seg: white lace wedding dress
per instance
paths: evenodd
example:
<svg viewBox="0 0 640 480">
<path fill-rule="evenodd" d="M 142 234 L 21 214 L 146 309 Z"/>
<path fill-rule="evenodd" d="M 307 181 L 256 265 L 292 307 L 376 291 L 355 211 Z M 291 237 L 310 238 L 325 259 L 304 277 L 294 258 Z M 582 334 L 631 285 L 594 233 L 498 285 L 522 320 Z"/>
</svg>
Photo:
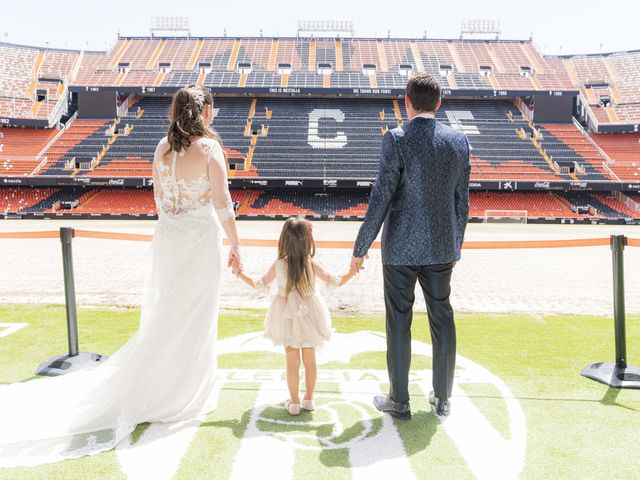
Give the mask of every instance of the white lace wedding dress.
<svg viewBox="0 0 640 480">
<path fill-rule="evenodd" d="M 128 342 L 101 365 L 93 369 L 53 378 L 44 378 L 0 387 L 0 467 L 26 466 L 59 461 L 109 450 L 129 435 L 140 422 L 172 422 L 199 417 L 213 410 L 217 400 L 215 393 L 217 320 L 222 262 L 222 221 L 234 216 L 227 184 L 225 162 L 219 142 L 201 137 L 179 155 L 162 155 L 169 148 L 165 138 L 157 147 L 154 162 L 154 189 L 159 217 L 151 247 L 151 264 L 144 291 L 139 330 Z M 34 366 L 42 359 L 33 358 Z"/>
</svg>

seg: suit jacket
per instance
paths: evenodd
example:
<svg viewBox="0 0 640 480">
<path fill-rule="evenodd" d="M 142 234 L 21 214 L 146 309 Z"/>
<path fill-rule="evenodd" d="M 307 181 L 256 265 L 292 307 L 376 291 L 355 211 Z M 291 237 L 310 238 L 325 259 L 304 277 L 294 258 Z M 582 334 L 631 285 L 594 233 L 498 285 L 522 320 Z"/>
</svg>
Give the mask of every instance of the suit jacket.
<svg viewBox="0 0 640 480">
<path fill-rule="evenodd" d="M 372 189 L 366 216 L 357 236 L 353 253 L 357 257 L 364 257 L 384 222 L 382 238 L 382 263 L 392 265 L 420 266 L 448 263 L 459 260 L 468 216 L 469 204 L 470 148 L 467 138 L 463 133 L 430 118 L 416 117 L 406 124 L 387 132 L 382 139 L 381 158 L 377 179 Z"/>
</svg>

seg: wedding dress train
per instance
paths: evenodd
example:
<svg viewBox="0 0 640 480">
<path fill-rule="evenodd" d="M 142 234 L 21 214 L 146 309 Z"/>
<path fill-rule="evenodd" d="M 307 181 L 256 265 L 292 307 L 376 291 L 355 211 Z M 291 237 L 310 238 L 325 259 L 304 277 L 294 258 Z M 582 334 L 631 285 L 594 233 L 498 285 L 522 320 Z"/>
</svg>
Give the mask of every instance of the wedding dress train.
<svg viewBox="0 0 640 480">
<path fill-rule="evenodd" d="M 169 155 L 167 162 L 162 154 L 169 147 L 165 139 L 159 144 L 154 161 L 155 194 L 159 217 L 151 247 L 150 266 L 145 284 L 139 329 L 121 348 L 102 364 L 92 369 L 52 378 L 44 378 L 0 387 L 0 467 L 28 466 L 88 455 L 111 449 L 133 431 L 137 424 L 145 422 L 171 422 L 200 417 L 216 407 L 216 346 L 218 309 L 222 263 L 222 221 L 233 215 L 227 184 L 223 153 L 218 142 L 203 137 L 192 144 L 177 162 L 178 154 Z"/>
</svg>

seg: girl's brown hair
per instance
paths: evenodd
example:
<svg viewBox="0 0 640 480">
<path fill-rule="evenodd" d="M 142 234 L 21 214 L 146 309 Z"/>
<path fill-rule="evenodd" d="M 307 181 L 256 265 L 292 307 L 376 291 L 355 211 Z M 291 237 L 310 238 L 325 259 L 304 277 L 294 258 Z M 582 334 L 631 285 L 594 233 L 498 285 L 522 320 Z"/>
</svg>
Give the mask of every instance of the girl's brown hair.
<svg viewBox="0 0 640 480">
<path fill-rule="evenodd" d="M 278 259 L 287 259 L 287 283 L 284 297 L 288 297 L 289 293 L 295 289 L 302 295 L 307 295 L 313 293 L 314 283 L 314 279 L 311 261 L 315 254 L 315 245 L 309 222 L 305 219 L 301 217 L 291 217 L 285 221 L 279 240 L 278 247 Z"/>
<path fill-rule="evenodd" d="M 164 154 L 166 155 L 172 152 L 179 152 L 190 146 L 192 136 L 212 138 L 222 144 L 220 137 L 210 126 L 204 124 L 203 112 L 205 105 L 209 105 L 213 106 L 213 98 L 210 92 L 201 86 L 195 85 L 190 85 L 179 90 L 174 94 L 169 111 L 169 116 L 170 124 L 168 130 L 167 137 L 169 145 L 169 150 Z"/>
</svg>

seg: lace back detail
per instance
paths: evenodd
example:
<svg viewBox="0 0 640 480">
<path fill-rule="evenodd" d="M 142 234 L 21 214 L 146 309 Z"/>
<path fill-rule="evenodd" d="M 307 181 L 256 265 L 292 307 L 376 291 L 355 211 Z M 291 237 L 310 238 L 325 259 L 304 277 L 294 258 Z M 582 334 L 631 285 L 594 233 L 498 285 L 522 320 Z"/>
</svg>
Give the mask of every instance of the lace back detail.
<svg viewBox="0 0 640 480">
<path fill-rule="evenodd" d="M 159 196 L 158 209 L 164 213 L 170 215 L 178 215 L 207 205 L 211 203 L 210 188 L 210 182 L 206 173 L 191 179 L 177 178 L 176 170 L 177 152 L 173 152 L 170 165 L 165 162 L 159 162 L 158 169 L 160 175 L 161 185 L 161 195 Z"/>
</svg>

